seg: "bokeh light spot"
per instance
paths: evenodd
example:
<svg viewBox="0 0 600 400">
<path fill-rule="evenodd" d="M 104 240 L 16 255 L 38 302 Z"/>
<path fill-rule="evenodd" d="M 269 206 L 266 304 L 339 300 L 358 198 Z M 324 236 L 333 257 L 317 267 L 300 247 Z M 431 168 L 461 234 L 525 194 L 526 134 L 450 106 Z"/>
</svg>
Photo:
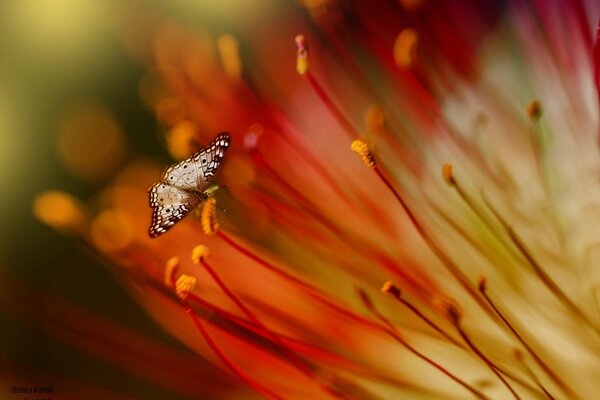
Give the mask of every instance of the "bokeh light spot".
<svg viewBox="0 0 600 400">
<path fill-rule="evenodd" d="M 170 154 L 176 159 L 182 159 L 187 157 L 196 151 L 198 146 L 196 140 L 196 135 L 197 129 L 194 123 L 186 120 L 183 120 L 177 124 L 167 133 L 167 143 Z"/>
<path fill-rule="evenodd" d="M 223 65 L 225 71 L 228 76 L 233 79 L 238 79 L 241 77 L 242 67 L 239 55 L 238 41 L 231 35 L 226 34 L 220 36 L 217 41 L 217 46 Z"/>
<path fill-rule="evenodd" d="M 68 233 L 77 234 L 83 233 L 86 223 L 86 217 L 85 212 L 79 201 L 69 194 L 59 191 L 47 191 L 37 195 L 33 202 L 33 212 L 37 219 L 46 224 L 54 228 Z"/>
<path fill-rule="evenodd" d="M 134 230 L 133 225 L 129 216 L 126 212 L 118 209 L 109 209 L 100 213 L 93 221 L 91 225 L 90 232 L 91 239 L 93 243 L 99 250 L 110 253 L 115 252 L 124 248 L 131 243 L 134 236 Z"/>
<path fill-rule="evenodd" d="M 67 113 L 60 124 L 57 142 L 57 149 L 60 159 L 71 173 L 87 181 L 93 181 L 104 178 L 111 174 L 123 158 L 125 145 L 123 134 L 118 124 L 109 112 L 100 106 L 96 105 L 80 105 Z"/>
</svg>

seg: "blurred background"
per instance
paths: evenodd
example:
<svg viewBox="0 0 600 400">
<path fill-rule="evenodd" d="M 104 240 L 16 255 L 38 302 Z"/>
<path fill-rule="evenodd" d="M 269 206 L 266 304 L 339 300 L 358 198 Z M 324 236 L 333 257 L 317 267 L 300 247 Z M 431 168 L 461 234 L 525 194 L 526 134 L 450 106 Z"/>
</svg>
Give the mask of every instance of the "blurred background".
<svg viewBox="0 0 600 400">
<path fill-rule="evenodd" d="M 67 314 L 89 324 L 92 332 L 99 326 L 111 331 L 123 329 L 121 338 L 172 351 L 197 366 L 203 362 L 167 334 L 121 289 L 103 260 L 72 236 L 58 233 L 40 220 L 57 222 L 72 210 L 62 191 L 86 202 L 127 163 L 143 155 L 150 157 L 165 165 L 171 160 L 166 151 L 162 132 L 151 109 L 141 100 L 140 86 L 145 74 L 135 42 L 147 33 L 138 21 L 168 18 L 191 27 L 200 26 L 214 36 L 229 32 L 249 30 L 272 18 L 272 14 L 286 11 L 274 1 L 216 0 L 123 1 L 109 0 L 7 0 L 0 2 L 0 180 L 3 192 L 0 201 L 0 399 L 20 399 L 24 396 L 10 392 L 16 387 L 42 385 L 53 387 L 53 398 L 141 398 L 145 399 L 216 398 L 212 393 L 191 393 L 193 386 L 163 384 L 140 366 L 118 366 L 101 356 L 120 347 L 107 336 L 104 341 L 74 344 L 63 339 L 71 334 L 59 321 Z M 197 380 L 208 379 L 223 385 L 237 385 L 236 380 L 211 369 L 204 377 L 196 376 Z M 299 7 L 291 1 L 286 7 Z"/>
</svg>

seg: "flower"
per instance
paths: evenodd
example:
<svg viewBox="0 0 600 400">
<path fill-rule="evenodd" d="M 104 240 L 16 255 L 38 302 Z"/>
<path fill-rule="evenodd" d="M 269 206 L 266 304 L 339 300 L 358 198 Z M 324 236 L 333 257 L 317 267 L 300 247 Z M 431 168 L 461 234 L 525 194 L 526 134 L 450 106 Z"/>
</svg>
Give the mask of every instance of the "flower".
<svg viewBox="0 0 600 400">
<path fill-rule="evenodd" d="M 217 179 L 228 184 L 197 212 L 157 239 L 147 238 L 146 188 L 159 177 L 159 169 L 139 161 L 124 169 L 102 196 L 101 210 L 90 224 L 89 241 L 115 263 L 128 267 L 122 273 L 129 292 L 167 331 L 195 351 L 232 372 L 254 390 L 269 399 L 385 399 L 389 398 L 584 399 L 598 391 L 600 321 L 597 316 L 598 192 L 598 49 L 593 49 L 592 22 L 598 18 L 598 5 L 564 1 L 553 4 L 411 1 L 341 2 L 305 1 L 311 23 L 289 16 L 252 30 L 248 36 L 222 35 L 214 40 L 209 33 L 164 22 L 153 27 L 155 34 L 144 48 L 153 52 L 140 93 L 167 130 L 166 143 L 172 155 L 180 158 L 200 149 L 215 131 L 230 130 L 233 143 Z"/>
</svg>

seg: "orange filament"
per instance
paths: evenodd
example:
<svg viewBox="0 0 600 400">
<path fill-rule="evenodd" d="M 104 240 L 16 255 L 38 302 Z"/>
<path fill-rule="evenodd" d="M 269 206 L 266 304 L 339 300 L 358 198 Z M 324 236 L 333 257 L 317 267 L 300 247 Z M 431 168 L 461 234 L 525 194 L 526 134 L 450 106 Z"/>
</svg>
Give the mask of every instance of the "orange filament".
<svg viewBox="0 0 600 400">
<path fill-rule="evenodd" d="M 314 353 L 328 358 L 329 362 L 339 361 L 343 364 L 337 364 L 336 368 L 353 373 L 363 373 L 372 378 L 381 379 L 401 385 L 402 383 L 392 378 L 375 373 L 365 367 L 325 349 L 314 345 L 273 332 L 290 350 L 295 352 L 306 351 L 312 354 Z M 260 335 L 261 338 L 267 338 L 267 334 L 259 327 L 243 318 L 228 312 L 197 296 L 193 293 L 189 293 L 187 301 L 196 303 L 203 308 L 212 311 L 222 319 L 238 326 L 254 334 Z M 319 376 L 319 382 L 323 381 L 334 388 L 338 384 L 343 390 L 352 386 L 352 390 L 362 390 L 348 381 L 337 378 L 338 377 L 327 374 L 323 376 Z M 327 388 L 327 391 L 337 397 L 341 396 L 343 399 L 347 399 L 348 392 L 337 393 L 337 389 Z M 363 396 L 357 398 L 372 398 L 372 396 Z"/>
<path fill-rule="evenodd" d="M 304 35 L 296 35 L 295 41 L 297 46 L 297 60 L 296 67 L 297 71 L 301 76 L 308 72 L 309 67 L 308 54 L 309 56 L 308 49 L 308 45 Z"/>
<path fill-rule="evenodd" d="M 268 270 L 285 279 L 322 304 L 349 318 L 355 322 L 365 325 L 371 328 L 380 328 L 371 321 L 357 314 L 352 312 L 346 307 L 341 306 L 332 301 L 328 295 L 324 294 L 318 289 L 280 269 L 252 252 L 245 247 L 241 245 L 222 231 L 219 231 L 216 235 L 230 246 L 240 253 L 244 255 Z"/>
<path fill-rule="evenodd" d="M 360 140 L 354 140 L 351 145 L 351 150 L 355 152 L 360 156 L 367 167 L 371 168 L 375 168 L 375 160 L 368 146 L 364 141 Z"/>
<path fill-rule="evenodd" d="M 312 74 L 308 68 L 308 45 L 306 40 L 303 35 L 299 35 L 296 37 L 297 53 L 297 71 L 306 78 L 311 87 L 333 116 L 344 129 L 345 132 L 351 139 L 359 136 L 358 132 L 338 108 L 322 86 Z"/>
<path fill-rule="evenodd" d="M 215 235 L 218 230 L 220 226 L 216 218 L 216 199 L 212 197 L 205 201 L 202 205 L 201 210 L 201 225 L 204 233 L 209 236 Z"/>
<path fill-rule="evenodd" d="M 212 338 L 204 325 L 186 302 L 183 303 L 186 308 L 186 312 L 195 325 L 197 329 L 203 337 L 206 342 L 213 351 L 226 366 L 237 376 L 253 389 L 264 396 L 268 399 L 280 400 L 284 400 L 283 398 L 255 381 L 248 375 L 238 367 L 235 364 L 221 349 Z"/>
<path fill-rule="evenodd" d="M 195 287 L 198 280 L 194 277 L 186 274 L 182 274 L 177 280 L 175 284 L 175 290 L 178 297 L 183 300 L 187 298 L 188 292 L 192 291 Z"/>
<path fill-rule="evenodd" d="M 272 342 L 297 369 L 310 378 L 315 380 L 321 389 L 330 394 L 339 397 L 335 390 L 322 383 L 319 378 L 313 371 L 310 365 L 281 340 L 277 334 L 273 332 L 263 324 L 261 320 L 247 307 L 221 279 L 213 268 L 205 261 L 204 257 L 200 257 L 199 260 L 200 263 L 208 273 L 212 279 L 227 297 L 245 314 L 247 318 L 266 334 L 266 335 Z"/>
<path fill-rule="evenodd" d="M 174 256 L 169 259 L 166 264 L 165 267 L 164 284 L 169 287 L 175 286 L 175 275 L 180 265 L 180 261 L 179 258 Z"/>
</svg>

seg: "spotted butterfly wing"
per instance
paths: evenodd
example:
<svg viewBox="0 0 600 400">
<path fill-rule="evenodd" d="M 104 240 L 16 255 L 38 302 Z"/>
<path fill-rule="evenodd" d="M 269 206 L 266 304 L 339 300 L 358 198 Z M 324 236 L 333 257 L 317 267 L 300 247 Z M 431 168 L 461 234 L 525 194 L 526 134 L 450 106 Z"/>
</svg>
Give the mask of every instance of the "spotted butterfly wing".
<svg viewBox="0 0 600 400">
<path fill-rule="evenodd" d="M 230 139 L 228 133 L 221 133 L 203 150 L 168 168 L 164 173 L 160 181 L 154 184 L 149 190 L 149 200 L 152 211 L 152 218 L 149 235 L 153 238 L 166 232 L 209 196 L 205 193 L 216 173 L 229 145 Z"/>
</svg>

